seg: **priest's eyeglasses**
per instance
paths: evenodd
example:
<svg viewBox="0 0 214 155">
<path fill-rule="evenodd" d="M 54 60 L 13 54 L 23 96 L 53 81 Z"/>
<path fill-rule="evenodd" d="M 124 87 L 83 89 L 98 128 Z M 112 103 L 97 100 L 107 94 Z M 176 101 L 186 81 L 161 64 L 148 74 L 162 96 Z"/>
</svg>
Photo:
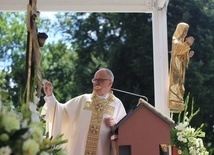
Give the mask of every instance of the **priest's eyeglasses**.
<svg viewBox="0 0 214 155">
<path fill-rule="evenodd" d="M 92 83 L 98 82 L 96 83 L 102 83 L 107 80 L 111 80 L 109 79 L 104 79 L 100 78 L 96 79 L 94 78 L 90 81 L 92 81 Z"/>
</svg>

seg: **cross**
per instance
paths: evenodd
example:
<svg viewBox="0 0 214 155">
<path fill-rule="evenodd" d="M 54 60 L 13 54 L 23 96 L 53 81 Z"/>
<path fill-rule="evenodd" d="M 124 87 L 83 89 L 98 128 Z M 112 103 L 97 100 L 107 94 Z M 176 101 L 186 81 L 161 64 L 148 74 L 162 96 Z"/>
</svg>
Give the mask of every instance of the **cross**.
<svg viewBox="0 0 214 155">
<path fill-rule="evenodd" d="M 43 46 L 44 42 L 47 38 L 48 36 L 44 33 L 38 33 L 37 26 L 35 22 L 36 19 L 38 19 L 40 12 L 36 9 L 37 0 L 29 0 L 29 4 L 27 6 L 27 28 L 28 32 L 27 45 L 27 49 L 26 58 L 27 56 L 26 63 L 26 72 L 27 76 L 26 89 L 26 99 L 25 97 L 26 102 L 32 101 L 34 96 L 34 92 L 36 92 L 35 96 L 36 95 L 39 98 L 41 94 L 42 81 L 42 77 L 41 72 L 42 69 L 40 65 L 41 58 L 42 56 L 40 48 L 41 47 Z"/>
</svg>

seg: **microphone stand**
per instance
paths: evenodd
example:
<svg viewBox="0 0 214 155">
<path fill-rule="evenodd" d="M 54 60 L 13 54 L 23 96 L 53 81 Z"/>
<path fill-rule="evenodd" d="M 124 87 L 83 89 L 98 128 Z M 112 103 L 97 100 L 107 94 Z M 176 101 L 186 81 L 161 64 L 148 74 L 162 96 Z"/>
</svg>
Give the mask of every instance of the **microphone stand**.
<svg viewBox="0 0 214 155">
<path fill-rule="evenodd" d="M 141 97 L 145 99 L 146 99 L 147 103 L 148 102 L 148 98 L 145 96 L 133 93 L 126 91 L 114 88 L 111 88 L 112 90 L 120 92 L 131 95 Z"/>
</svg>

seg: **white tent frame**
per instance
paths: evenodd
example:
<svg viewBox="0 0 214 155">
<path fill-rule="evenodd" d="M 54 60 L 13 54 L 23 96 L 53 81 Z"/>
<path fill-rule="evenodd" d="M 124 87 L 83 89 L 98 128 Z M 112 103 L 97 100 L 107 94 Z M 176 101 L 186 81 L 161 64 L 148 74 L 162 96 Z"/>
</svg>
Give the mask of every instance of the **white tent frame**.
<svg viewBox="0 0 214 155">
<path fill-rule="evenodd" d="M 170 114 L 168 106 L 168 55 L 167 32 L 167 16 L 166 18 L 167 8 L 169 0 L 77 0 L 37 0 L 37 9 L 41 12 L 119 12 L 125 12 L 152 13 L 152 17 L 153 41 L 153 54 L 154 74 L 155 108 L 164 114 L 168 116 Z M 27 4 L 29 4 L 29 0 L 0 0 L 0 10 L 3 12 L 26 12 L 27 8 Z"/>
</svg>

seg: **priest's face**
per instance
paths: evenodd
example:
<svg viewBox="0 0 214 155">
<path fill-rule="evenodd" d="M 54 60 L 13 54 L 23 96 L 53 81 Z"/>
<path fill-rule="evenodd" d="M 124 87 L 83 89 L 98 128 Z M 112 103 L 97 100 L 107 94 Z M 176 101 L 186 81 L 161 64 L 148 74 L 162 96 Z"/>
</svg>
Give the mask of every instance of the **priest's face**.
<svg viewBox="0 0 214 155">
<path fill-rule="evenodd" d="M 104 95 L 110 92 L 110 90 L 112 86 L 113 81 L 112 80 L 110 76 L 108 75 L 106 70 L 100 70 L 96 72 L 93 79 L 92 78 L 93 88 L 93 92 L 100 96 Z"/>
</svg>

